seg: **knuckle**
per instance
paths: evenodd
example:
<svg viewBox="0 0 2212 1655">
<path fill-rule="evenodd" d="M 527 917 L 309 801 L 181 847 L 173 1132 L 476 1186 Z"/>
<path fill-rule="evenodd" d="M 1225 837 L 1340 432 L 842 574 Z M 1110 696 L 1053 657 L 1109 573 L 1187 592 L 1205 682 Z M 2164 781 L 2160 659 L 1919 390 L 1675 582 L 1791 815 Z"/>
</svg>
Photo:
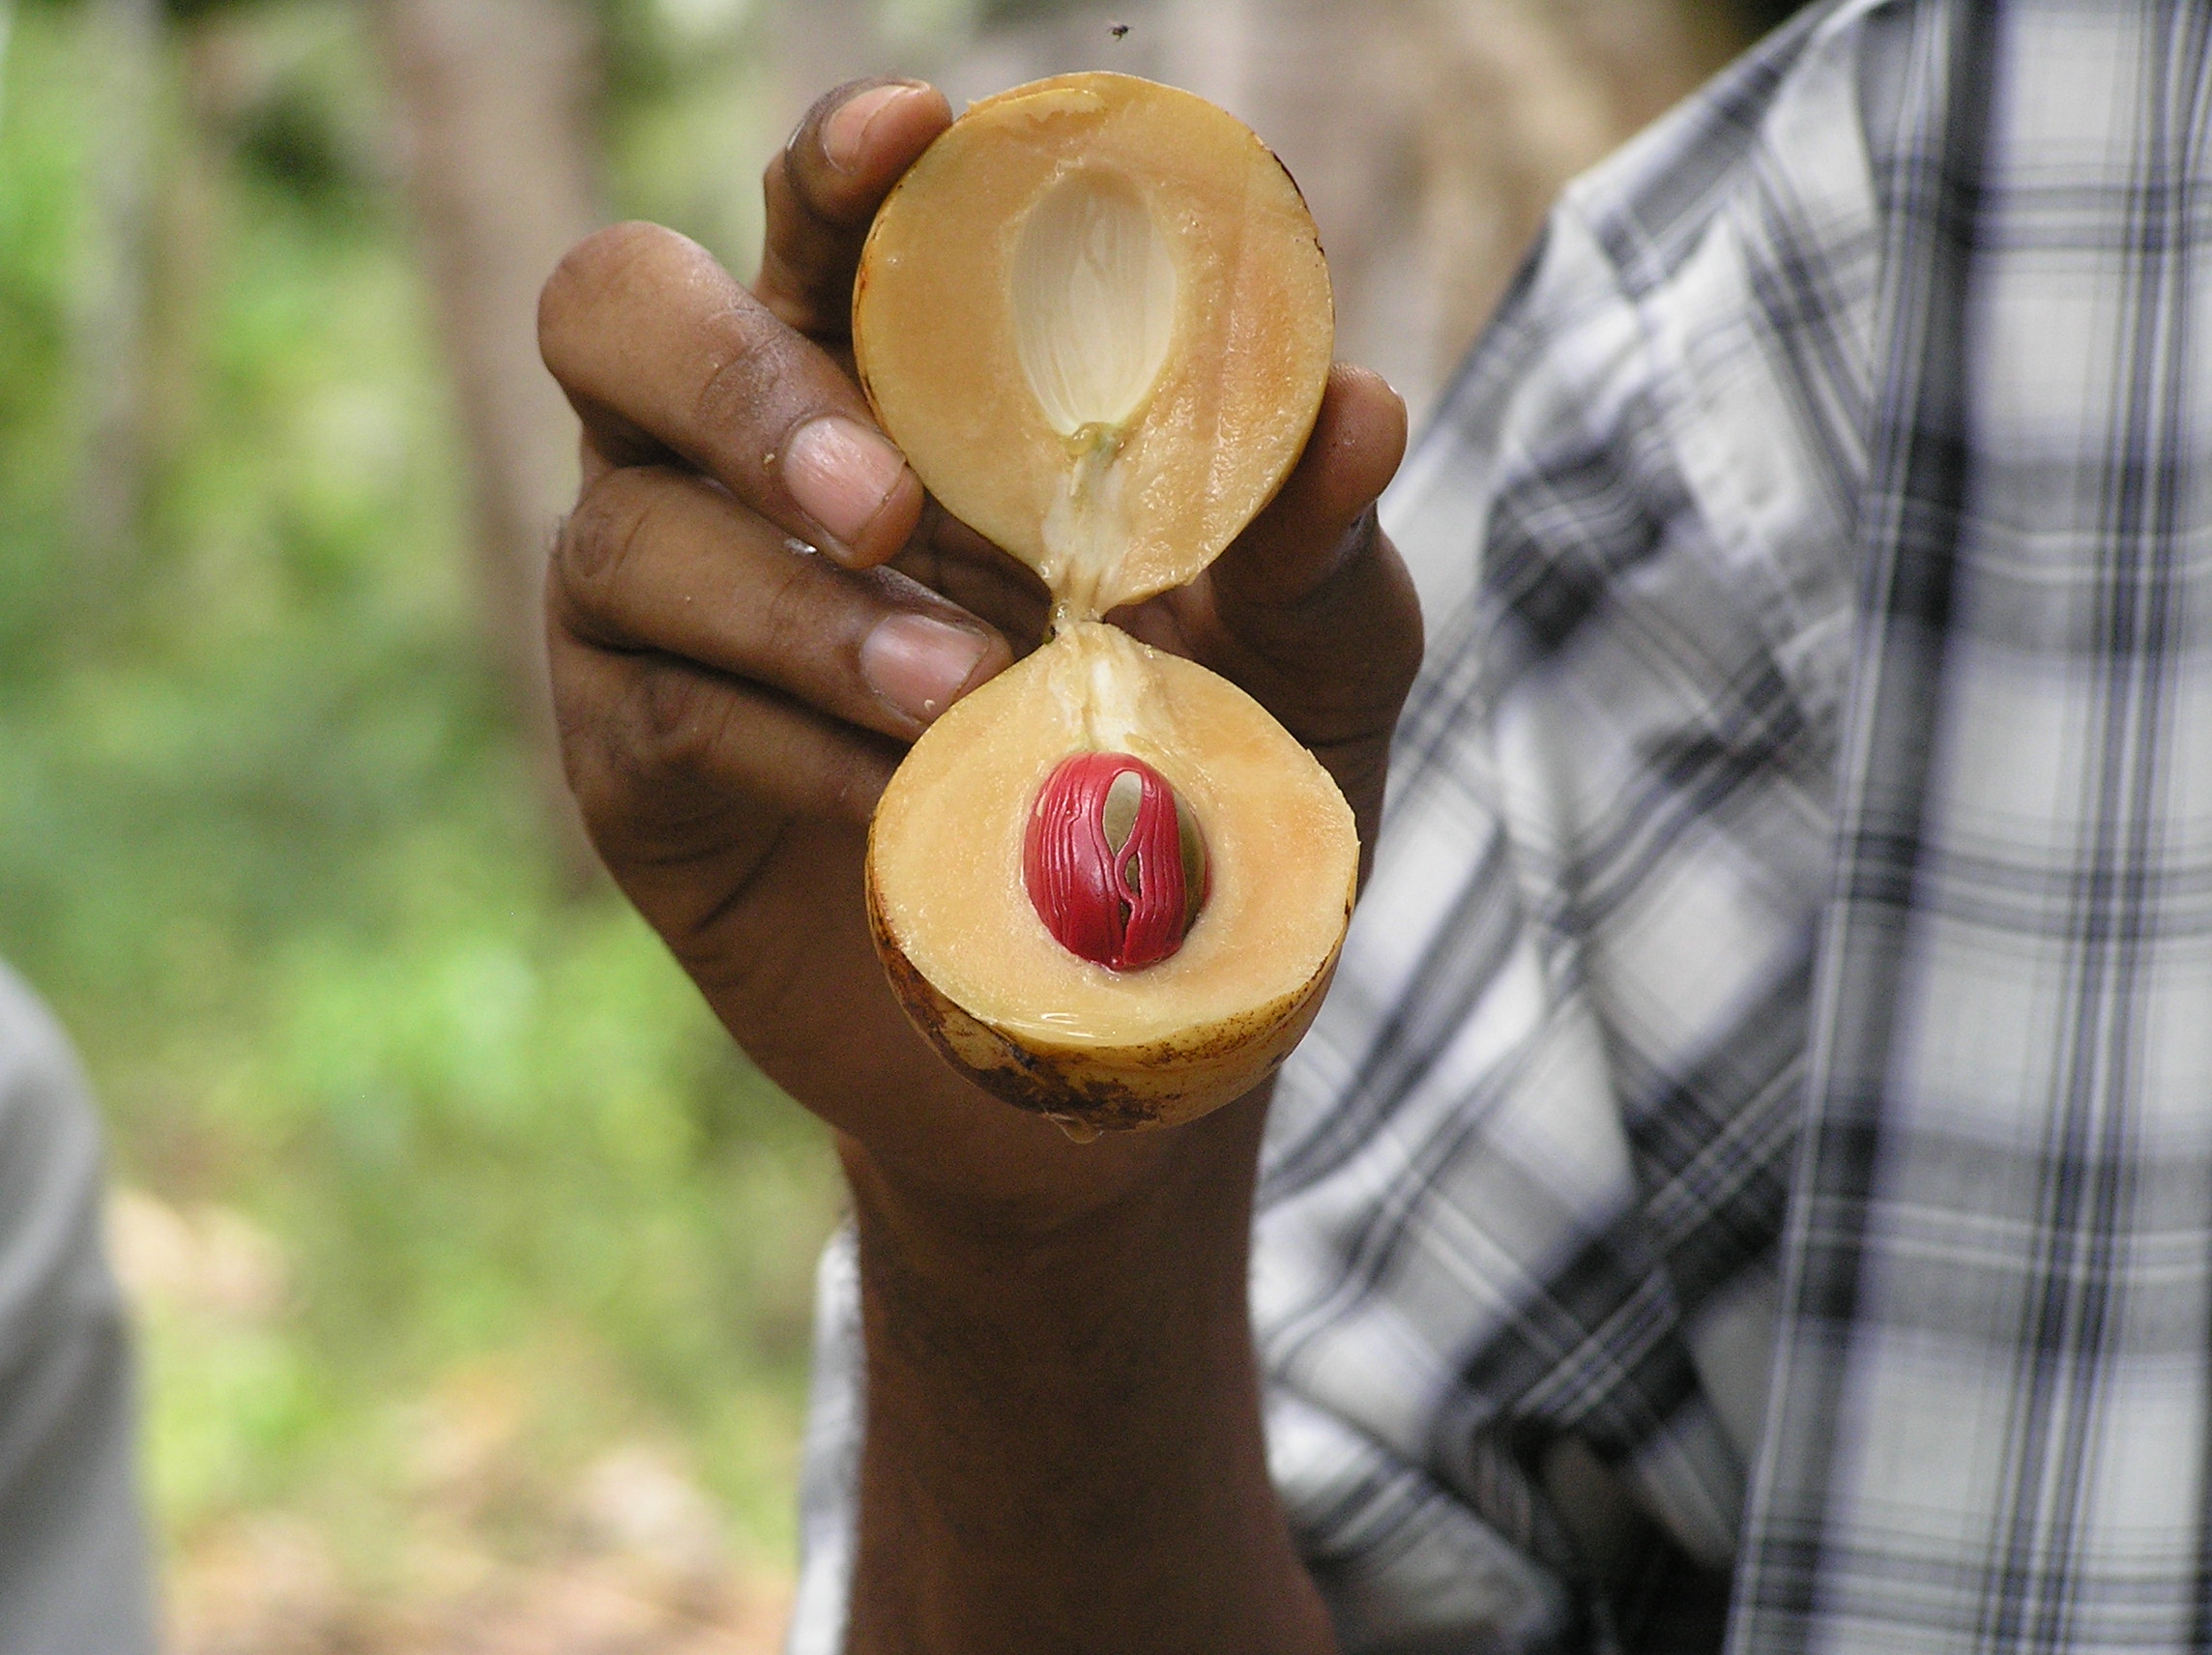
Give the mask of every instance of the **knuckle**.
<svg viewBox="0 0 2212 1655">
<path fill-rule="evenodd" d="M 565 525 L 557 547 L 557 566 L 565 594 L 581 613 L 597 614 L 605 608 L 638 546 L 648 537 L 661 505 L 661 490 L 626 469 L 610 473 L 584 495 Z"/>
<path fill-rule="evenodd" d="M 733 718 L 733 699 L 709 676 L 663 657 L 597 657 L 597 670 L 554 677 L 554 704 L 563 771 L 593 841 L 609 859 L 631 860 L 674 834 L 681 838 L 699 823 L 719 817 L 733 800 L 726 782 L 727 763 L 717 757 Z"/>
<path fill-rule="evenodd" d="M 604 765 L 597 762 L 600 756 L 595 735 L 600 723 L 601 711 L 568 691 L 556 671 L 553 693 L 558 753 L 565 782 L 587 827 L 595 831 L 617 815 L 618 802 Z"/>
<path fill-rule="evenodd" d="M 572 330 L 643 264 L 664 249 L 675 233 L 650 222 L 631 220 L 601 228 L 577 243 L 559 261 L 539 293 L 538 327 L 541 349 L 559 372 L 557 360 Z"/>
<path fill-rule="evenodd" d="M 574 682 L 555 659 L 553 697 L 559 753 L 564 777 L 589 834 L 603 853 L 626 834 L 638 797 L 632 774 L 617 760 L 623 746 L 617 735 L 621 721 L 620 706 L 586 681 Z"/>
<path fill-rule="evenodd" d="M 820 571 L 806 558 L 794 556 L 776 561 L 755 591 L 752 602 L 756 630 L 768 650 L 778 654 L 809 651 L 818 643 L 820 621 L 815 600 L 818 589 L 815 577 Z"/>
<path fill-rule="evenodd" d="M 728 700 L 705 674 L 666 662 L 653 664 L 641 674 L 633 706 L 630 737 L 624 755 L 626 767 L 635 778 L 654 783 L 699 781 L 710 774 L 728 723 Z"/>
<path fill-rule="evenodd" d="M 784 366 L 784 325 L 749 300 L 736 312 L 693 399 L 691 416 L 699 430 L 727 434 L 747 432 L 760 423 Z"/>
</svg>

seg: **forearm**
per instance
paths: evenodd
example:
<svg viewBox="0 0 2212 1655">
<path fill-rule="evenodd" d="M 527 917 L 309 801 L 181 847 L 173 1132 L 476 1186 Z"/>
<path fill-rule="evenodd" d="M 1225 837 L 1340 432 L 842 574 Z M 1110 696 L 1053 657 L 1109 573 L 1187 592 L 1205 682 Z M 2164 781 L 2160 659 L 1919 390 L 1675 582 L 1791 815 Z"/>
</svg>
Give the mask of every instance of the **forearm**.
<svg viewBox="0 0 2212 1655">
<path fill-rule="evenodd" d="M 1295 1553 L 1266 1473 L 1246 1299 L 1250 1200 L 1262 1109 L 1256 1097 L 1183 1129 L 1152 1177 L 1082 1219 L 1041 1229 L 1010 1214 L 957 1213 L 847 1148 L 859 1222 L 867 1372 L 867 1425 L 860 1478 L 859 1546 L 848 1649 L 854 1655 L 1110 1652 L 1114 1655 L 1323 1655 L 1335 1648 L 1326 1614 Z"/>
</svg>

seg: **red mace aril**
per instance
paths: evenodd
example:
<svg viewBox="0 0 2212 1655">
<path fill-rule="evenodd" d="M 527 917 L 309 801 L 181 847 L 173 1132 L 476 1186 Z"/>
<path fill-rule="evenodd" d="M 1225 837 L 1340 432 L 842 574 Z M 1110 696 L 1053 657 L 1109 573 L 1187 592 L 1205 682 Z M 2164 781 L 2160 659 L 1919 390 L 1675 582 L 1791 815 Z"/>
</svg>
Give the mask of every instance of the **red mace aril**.
<svg viewBox="0 0 2212 1655">
<path fill-rule="evenodd" d="M 1130 755 L 1093 752 L 1072 755 L 1058 766 L 1037 794 L 1025 837 L 1024 873 L 1031 901 L 1052 934 L 1071 953 L 1118 972 L 1152 965 L 1176 953 L 1209 893 L 1204 840 L 1193 814 L 1156 769 Z"/>
</svg>

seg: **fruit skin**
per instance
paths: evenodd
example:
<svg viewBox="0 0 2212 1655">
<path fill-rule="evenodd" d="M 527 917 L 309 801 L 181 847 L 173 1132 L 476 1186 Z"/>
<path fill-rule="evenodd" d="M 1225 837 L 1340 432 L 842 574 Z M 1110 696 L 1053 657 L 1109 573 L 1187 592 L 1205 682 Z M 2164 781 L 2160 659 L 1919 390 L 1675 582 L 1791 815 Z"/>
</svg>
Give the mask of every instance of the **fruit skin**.
<svg viewBox="0 0 2212 1655">
<path fill-rule="evenodd" d="M 1033 1114 L 1072 1118 L 1101 1130 L 1129 1130 L 1179 1125 L 1237 1099 L 1266 1081 L 1297 1045 L 1320 1008 L 1339 954 L 1334 948 L 1308 981 L 1294 992 L 1174 1039 L 1107 1048 L 1058 1045 L 1027 1032 L 1018 1040 L 981 1021 L 939 992 L 901 952 L 881 909 L 870 857 L 866 898 L 871 930 L 888 981 L 911 1021 L 951 1065 L 991 1095 Z M 1349 921 L 1353 894 L 1347 891 L 1344 913 Z"/>
</svg>

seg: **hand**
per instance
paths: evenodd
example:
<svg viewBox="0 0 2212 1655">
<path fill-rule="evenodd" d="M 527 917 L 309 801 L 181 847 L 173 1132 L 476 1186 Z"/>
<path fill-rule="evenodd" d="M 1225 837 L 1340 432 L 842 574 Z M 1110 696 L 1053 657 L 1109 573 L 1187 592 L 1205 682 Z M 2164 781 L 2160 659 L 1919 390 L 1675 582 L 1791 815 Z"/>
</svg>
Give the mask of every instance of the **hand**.
<svg viewBox="0 0 2212 1655">
<path fill-rule="evenodd" d="M 960 1081 L 905 1023 L 876 964 L 860 900 L 865 820 L 904 747 L 947 705 L 1034 644 L 1046 605 L 1034 579 L 934 507 L 871 420 L 851 375 L 846 328 L 857 251 L 878 202 L 950 118 L 934 90 L 892 82 L 849 87 L 822 101 L 768 170 L 768 250 L 749 293 L 681 237 L 642 224 L 602 232 L 565 259 L 540 304 L 542 350 L 584 422 L 584 486 L 549 571 L 549 639 L 565 757 L 588 825 L 610 867 L 763 1070 L 838 1128 L 859 1231 L 868 1397 L 850 1649 L 957 1649 L 971 1655 L 1114 1647 L 1320 1653 L 1333 1640 L 1268 1486 L 1244 1304 L 1249 1205 L 1264 1099 L 1257 1095 L 1178 1131 L 1114 1136 L 1083 1148 Z M 1339 369 L 1302 460 L 1273 504 L 1204 579 L 1115 619 L 1242 683 L 1332 769 L 1371 840 L 1391 728 L 1419 655 L 1418 607 L 1370 508 L 1404 447 L 1403 408 L 1379 379 Z"/>
<path fill-rule="evenodd" d="M 763 1071 L 837 1128 L 881 1170 L 958 1195 L 1066 1207 L 1143 1178 L 1181 1133 L 1112 1138 L 1085 1150 L 966 1085 L 910 1029 L 881 975 L 861 907 L 861 870 L 867 816 L 905 746 L 947 705 L 1034 645 L 1046 606 L 1034 577 L 936 508 L 875 424 L 849 369 L 850 290 L 860 242 L 883 195 L 950 119 L 941 94 L 906 82 L 842 88 L 819 103 L 767 170 L 767 252 L 749 292 L 693 244 L 654 225 L 625 224 L 592 237 L 564 259 L 540 301 L 541 350 L 583 421 L 584 487 L 558 541 L 549 575 L 550 652 L 565 760 L 592 836 L 612 871 Z M 1187 654 L 1242 684 L 1330 767 L 1371 839 L 1391 727 L 1419 655 L 1418 606 L 1370 509 L 1404 449 L 1403 406 L 1372 374 L 1338 368 L 1301 463 L 1272 505 L 1200 582 L 1115 617 L 1146 640 Z"/>
</svg>

